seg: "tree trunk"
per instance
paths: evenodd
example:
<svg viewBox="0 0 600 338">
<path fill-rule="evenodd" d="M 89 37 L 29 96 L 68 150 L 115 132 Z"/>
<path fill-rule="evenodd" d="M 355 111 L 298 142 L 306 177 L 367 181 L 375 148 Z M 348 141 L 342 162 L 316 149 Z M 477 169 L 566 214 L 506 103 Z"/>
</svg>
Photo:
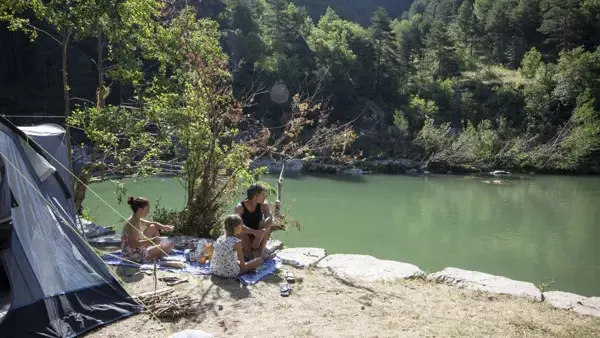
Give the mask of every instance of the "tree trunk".
<svg viewBox="0 0 600 338">
<path fill-rule="evenodd" d="M 108 91 L 104 84 L 104 79 L 103 56 L 103 45 L 102 36 L 100 33 L 97 38 L 97 58 L 96 62 L 98 77 L 97 100 L 97 108 L 103 108 L 105 105 L 105 100 L 108 95 Z"/>
<path fill-rule="evenodd" d="M 92 155 L 89 162 L 85 164 L 79 176 L 79 182 L 77 182 L 74 195 L 74 200 L 77 212 L 81 215 L 83 202 L 85 198 L 88 184 L 92 176 L 94 171 L 98 166 L 97 162 L 99 153 L 98 145 L 94 143 L 93 148 Z M 97 58 L 96 63 L 98 75 L 98 83 L 96 108 L 102 108 L 105 104 L 105 99 L 108 93 L 104 85 L 103 51 L 102 36 L 98 34 L 97 41 Z"/>
<path fill-rule="evenodd" d="M 63 95 L 64 103 L 64 114 L 65 118 L 64 123 L 64 127 L 66 136 L 66 140 L 68 163 L 68 167 L 71 172 L 72 170 L 72 157 L 71 138 L 70 127 L 66 120 L 70 114 L 70 99 L 68 83 L 67 60 L 67 56 L 68 46 L 70 38 L 70 30 L 64 30 L 62 34 L 61 48 L 62 68 Z M 73 189 L 73 185 L 71 188 Z"/>
<path fill-rule="evenodd" d="M 95 145 L 89 162 L 85 164 L 79 176 L 79 180 L 76 184 L 74 195 L 74 201 L 77 213 L 81 216 L 83 202 L 85 198 L 87 187 L 95 169 L 96 169 L 97 165 L 96 161 L 99 154 L 98 147 L 99 146 Z"/>
</svg>

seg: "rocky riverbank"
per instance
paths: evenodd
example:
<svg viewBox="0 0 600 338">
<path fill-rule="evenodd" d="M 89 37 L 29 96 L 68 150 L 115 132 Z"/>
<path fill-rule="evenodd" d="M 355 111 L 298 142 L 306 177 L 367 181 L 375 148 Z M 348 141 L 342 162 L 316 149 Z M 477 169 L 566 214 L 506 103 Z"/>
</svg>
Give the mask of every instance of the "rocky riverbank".
<svg viewBox="0 0 600 338">
<path fill-rule="evenodd" d="M 600 307 L 597 296 L 589 298 L 558 292 L 541 292 L 533 284 L 473 271 L 449 268 L 428 275 L 412 264 L 381 260 L 370 256 L 337 254 L 328 256 L 322 248 L 287 248 L 279 251 L 278 255 L 285 263 L 283 270 L 295 272 L 297 283 L 291 284 L 293 291 L 289 297 L 280 297 L 279 285 L 285 282 L 281 274 L 272 276 L 251 287 L 241 286 L 237 280 L 216 278 L 191 278 L 189 282 L 173 287 L 178 294 L 189 295 L 198 301 L 200 311 L 196 316 L 160 322 L 145 313 L 113 324 L 92 333 L 87 337 L 128 337 L 132 331 L 147 337 L 166 337 L 181 330 L 194 329 L 209 332 L 215 337 L 488 337 L 600 337 Z M 127 290 L 134 295 L 154 289 L 154 278 L 142 274 L 124 277 Z M 159 282 L 158 288 L 166 287 L 163 282 Z"/>
<path fill-rule="evenodd" d="M 287 264 L 300 268 L 313 267 L 326 269 L 336 276 L 369 282 L 417 278 L 454 287 L 499 294 L 509 295 L 547 303 L 555 307 L 572 311 L 581 314 L 600 317 L 600 297 L 586 297 L 566 292 L 541 290 L 532 283 L 514 280 L 481 272 L 465 270 L 451 267 L 427 275 L 415 265 L 395 261 L 381 260 L 371 256 L 343 254 L 327 255 L 325 249 L 315 248 L 290 248 L 279 251 L 278 256 Z"/>
<path fill-rule="evenodd" d="M 362 160 L 352 165 L 331 164 L 324 161 L 313 160 L 309 161 L 293 160 L 286 162 L 284 173 L 287 177 L 303 174 L 340 174 L 353 176 L 372 173 L 391 174 L 405 174 L 419 176 L 431 174 L 469 174 L 490 171 L 490 168 L 477 168 L 469 166 L 459 166 L 441 162 L 430 162 L 424 163 L 402 158 L 397 159 L 373 160 Z M 91 147 L 74 146 L 72 160 L 73 172 L 78 174 L 83 166 L 90 159 Z M 182 163 L 173 161 L 157 161 L 152 164 L 157 168 L 161 168 L 161 176 L 176 176 L 182 171 Z M 261 158 L 251 163 L 251 168 L 266 167 L 271 174 L 280 174 L 283 162 L 268 158 Z M 126 177 L 128 173 L 114 173 L 109 177 Z"/>
<path fill-rule="evenodd" d="M 324 248 L 285 248 L 280 240 L 270 240 L 267 246 L 268 253 L 276 253 L 283 263 L 298 269 L 312 269 L 316 268 L 325 270 L 339 278 L 365 282 L 376 282 L 412 279 L 420 279 L 443 284 L 453 287 L 524 298 L 534 301 L 545 302 L 556 308 L 564 309 L 585 315 L 600 317 L 600 297 L 586 297 L 566 292 L 541 290 L 533 283 L 513 280 L 505 277 L 493 275 L 482 272 L 465 270 L 453 267 L 449 267 L 437 272 L 426 274 L 417 266 L 407 263 L 378 259 L 374 257 L 365 255 L 343 254 L 328 255 Z M 87 229 L 89 243 L 98 247 L 117 247 L 120 242 L 120 235 L 113 232 L 103 236 L 90 236 Z M 176 244 L 185 243 L 195 238 L 188 236 L 178 236 L 171 238 Z M 93 228 L 97 233 L 99 227 L 84 220 L 83 222 L 89 229 Z"/>
</svg>

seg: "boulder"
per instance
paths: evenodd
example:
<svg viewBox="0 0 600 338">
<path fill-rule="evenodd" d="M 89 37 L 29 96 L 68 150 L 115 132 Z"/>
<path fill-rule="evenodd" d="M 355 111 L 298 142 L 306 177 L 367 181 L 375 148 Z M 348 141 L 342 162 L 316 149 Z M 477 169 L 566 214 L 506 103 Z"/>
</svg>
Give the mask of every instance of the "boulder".
<svg viewBox="0 0 600 338">
<path fill-rule="evenodd" d="M 175 333 L 168 337 L 169 338 L 210 338 L 215 337 L 213 334 L 205 332 L 201 330 L 197 330 L 187 329 L 186 330 L 180 331 Z"/>
<path fill-rule="evenodd" d="M 282 259 L 283 264 L 287 264 L 299 268 L 304 268 L 315 265 L 324 258 L 326 257 L 326 253 L 325 249 L 319 248 L 286 248 L 277 253 L 277 257 Z"/>
<path fill-rule="evenodd" d="M 570 310 L 580 314 L 600 317 L 600 297 L 592 297 L 588 298 L 583 296 L 571 293 L 556 291 L 544 292 L 544 300 L 553 306 L 557 308 Z"/>
<path fill-rule="evenodd" d="M 269 239 L 265 248 L 269 254 L 273 253 L 278 250 L 280 250 L 283 248 L 283 244 L 281 241 L 274 239 Z"/>
<path fill-rule="evenodd" d="M 112 234 L 110 235 L 102 236 L 89 239 L 88 238 L 88 243 L 95 246 L 119 246 L 121 243 L 121 234 Z"/>
<path fill-rule="evenodd" d="M 415 278 L 424 274 L 417 266 L 411 264 L 386 260 L 381 260 L 371 256 L 364 255 L 342 254 L 336 254 L 323 258 L 316 267 L 328 269 L 335 275 L 342 278 L 347 278 L 370 282 L 377 281 L 403 279 Z"/>
<path fill-rule="evenodd" d="M 494 293 L 511 295 L 541 301 L 542 297 L 541 293 L 537 287 L 532 283 L 513 280 L 502 276 L 498 276 L 476 271 L 472 271 L 449 267 L 435 273 L 429 275 L 427 279 L 433 281 L 456 287 L 484 291 Z"/>
</svg>

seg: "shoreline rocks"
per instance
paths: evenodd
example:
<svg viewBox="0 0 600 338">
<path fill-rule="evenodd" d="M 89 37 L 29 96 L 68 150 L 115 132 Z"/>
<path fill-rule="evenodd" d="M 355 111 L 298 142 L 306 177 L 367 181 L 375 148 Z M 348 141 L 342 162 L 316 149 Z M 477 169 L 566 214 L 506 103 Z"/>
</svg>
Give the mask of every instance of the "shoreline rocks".
<svg viewBox="0 0 600 338">
<path fill-rule="evenodd" d="M 276 253 L 283 263 L 300 269 L 313 267 L 330 271 L 334 276 L 347 280 L 356 280 L 364 282 L 376 282 L 418 278 L 424 278 L 428 281 L 440 283 L 453 287 L 524 298 L 539 302 L 544 302 L 556 308 L 575 312 L 579 314 L 600 317 L 600 297 L 587 297 L 571 293 L 558 291 L 541 292 L 533 283 L 514 280 L 509 278 L 476 271 L 467 270 L 451 267 L 427 275 L 418 267 L 412 264 L 388 260 L 382 260 L 372 256 L 351 254 L 339 254 L 327 255 L 326 250 L 322 248 L 309 248 L 305 247 L 289 248 L 284 248 L 281 241 L 272 238 L 266 247 L 269 254 Z M 90 244 L 98 246 L 112 245 L 121 239 L 118 233 L 106 236 L 97 237 L 88 240 Z M 188 236 L 175 236 L 172 240 L 179 241 L 193 238 Z"/>
<path fill-rule="evenodd" d="M 600 317 L 600 297 L 586 297 L 572 293 L 557 291 L 544 292 L 544 301 L 557 308 L 564 309 L 584 315 L 588 315 Z"/>
<path fill-rule="evenodd" d="M 506 277 L 493 275 L 481 272 L 448 267 L 438 272 L 433 273 L 427 276 L 428 280 L 444 284 L 455 287 L 490 292 L 490 293 L 505 294 L 532 299 L 538 301 L 542 301 L 542 294 L 538 288 L 532 283 L 513 280 Z"/>
<path fill-rule="evenodd" d="M 424 275 L 423 271 L 416 266 L 411 264 L 394 261 L 384 260 L 380 260 L 372 256 L 347 254 L 334 254 L 325 258 L 318 263 L 316 267 L 327 269 L 340 278 L 346 278 L 355 279 L 368 282 L 403 279 L 407 279 L 419 277 Z"/>
<path fill-rule="evenodd" d="M 284 265 L 285 264 L 290 265 L 301 269 L 314 266 L 327 256 L 326 250 L 321 248 L 285 248 L 277 253 L 277 257 L 281 258 Z"/>
</svg>

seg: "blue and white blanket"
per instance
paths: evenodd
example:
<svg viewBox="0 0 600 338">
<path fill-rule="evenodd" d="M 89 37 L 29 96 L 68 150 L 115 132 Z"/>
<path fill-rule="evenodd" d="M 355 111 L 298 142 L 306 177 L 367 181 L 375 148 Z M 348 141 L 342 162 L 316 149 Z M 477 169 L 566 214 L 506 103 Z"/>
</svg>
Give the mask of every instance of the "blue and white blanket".
<svg viewBox="0 0 600 338">
<path fill-rule="evenodd" d="M 169 256 L 160 260 L 157 266 L 160 270 L 176 273 L 186 272 L 195 275 L 210 275 L 210 264 L 201 264 L 197 262 L 186 262 L 183 251 L 179 250 L 173 250 Z M 281 267 L 282 261 L 278 258 L 268 260 L 254 272 L 245 274 L 237 278 L 245 285 L 253 285 L 257 283 L 265 277 L 277 271 Z M 130 261 L 124 260 L 121 251 L 117 251 L 112 253 L 104 255 L 100 257 L 109 265 L 116 266 L 121 266 L 138 268 L 141 270 L 152 270 L 154 266 L 153 264 L 138 264 Z M 159 264 L 166 261 L 180 261 L 185 263 L 185 267 L 183 269 L 179 269 Z"/>
</svg>

